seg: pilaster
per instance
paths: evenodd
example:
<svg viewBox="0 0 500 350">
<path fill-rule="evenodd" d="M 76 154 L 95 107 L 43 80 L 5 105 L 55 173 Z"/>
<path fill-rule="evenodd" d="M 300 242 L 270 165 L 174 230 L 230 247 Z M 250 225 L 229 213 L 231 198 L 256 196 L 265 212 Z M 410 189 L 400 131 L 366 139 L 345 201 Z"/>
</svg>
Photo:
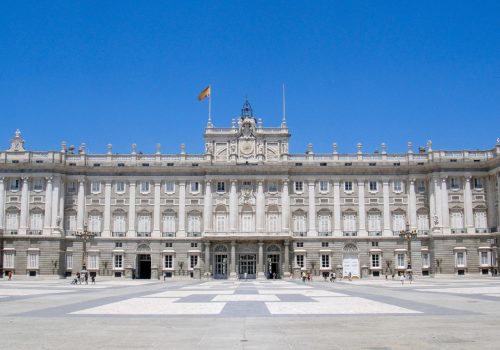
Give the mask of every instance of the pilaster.
<svg viewBox="0 0 500 350">
<path fill-rule="evenodd" d="M 261 233 L 265 231 L 265 200 L 263 188 L 263 181 L 259 180 L 257 184 L 256 208 L 256 226 L 257 232 Z"/>
<path fill-rule="evenodd" d="M 111 235 L 111 229 L 110 231 L 111 223 L 111 193 L 112 185 L 111 180 L 106 180 L 105 183 L 105 189 L 104 210 L 104 214 L 103 216 L 104 222 L 102 234 L 102 237 L 110 237 Z"/>
<path fill-rule="evenodd" d="M 50 176 L 45 178 L 46 182 L 45 193 L 45 200 L 44 219 L 43 234 L 46 235 L 50 235 L 51 233 L 52 208 L 52 195 L 53 187 L 52 185 L 53 177 Z"/>
<path fill-rule="evenodd" d="M 333 184 L 334 208 L 334 217 L 333 228 L 334 226 L 333 235 L 337 237 L 338 237 L 342 236 L 341 225 L 341 213 L 340 192 L 340 181 L 336 180 L 335 180 Z"/>
<path fill-rule="evenodd" d="M 180 237 L 185 237 L 186 235 L 185 227 L 186 221 L 186 182 L 184 181 L 180 181 L 179 184 L 179 206 L 178 215 L 179 213 L 178 221 L 179 219 L 178 227 L 178 231 L 177 236 Z"/>
<path fill-rule="evenodd" d="M 4 177 L 0 177 L 0 230 L 4 229 L 5 227 L 5 179 Z"/>
<path fill-rule="evenodd" d="M 366 225 L 366 219 L 365 198 L 365 184 L 364 180 L 360 180 L 359 182 L 358 180 L 358 197 L 359 219 L 359 226 L 358 235 L 361 236 L 367 236 Z"/>
<path fill-rule="evenodd" d="M 289 183 L 288 179 L 283 179 L 282 184 L 281 203 L 282 209 L 281 207 L 282 215 L 282 231 L 288 233 L 290 230 L 289 226 L 290 218 L 290 210 L 289 189 Z"/>
<path fill-rule="evenodd" d="M 473 218 L 472 198 L 471 181 L 471 176 L 466 174 L 465 178 L 464 199 L 464 208 L 465 224 L 465 228 L 467 233 L 475 233 Z"/>
<path fill-rule="evenodd" d="M 136 181 L 132 179 L 129 183 L 129 200 L 128 221 L 128 226 L 127 237 L 135 237 L 136 235 Z"/>
<path fill-rule="evenodd" d="M 52 235 L 60 235 L 61 233 L 60 225 L 59 210 L 59 202 L 61 182 L 61 178 L 62 177 L 58 176 L 53 179 L 52 202 L 52 208 L 51 212 L 52 222 L 51 224 L 52 228 Z"/>
<path fill-rule="evenodd" d="M 18 234 L 21 235 L 26 235 L 28 227 L 29 205 L 29 177 L 24 177 L 22 178 L 21 201 L 20 222 Z"/>
<path fill-rule="evenodd" d="M 391 229 L 391 225 L 390 220 L 391 222 L 390 207 L 389 186 L 389 181 L 384 179 L 383 184 L 383 235 L 386 236 L 392 236 L 393 234 Z"/>
<path fill-rule="evenodd" d="M 205 184 L 204 205 L 204 232 L 211 232 L 212 230 L 212 199 L 211 182 L 210 180 L 206 180 Z"/>
<path fill-rule="evenodd" d="M 154 185 L 154 197 L 153 220 L 153 226 L 152 237 L 157 238 L 161 237 L 161 230 L 160 226 L 161 220 L 160 203 L 161 197 L 161 184 L 160 180 L 155 180 Z"/>
<path fill-rule="evenodd" d="M 79 178 L 78 181 L 79 185 L 78 189 L 77 204 L 77 231 L 83 231 L 84 226 L 85 210 L 85 179 L 83 178 Z"/>
<path fill-rule="evenodd" d="M 315 180 L 309 180 L 308 183 L 308 199 L 309 203 L 308 208 L 308 222 L 309 220 L 308 236 L 317 236 L 316 223 L 316 214 L 315 191 Z"/>
</svg>

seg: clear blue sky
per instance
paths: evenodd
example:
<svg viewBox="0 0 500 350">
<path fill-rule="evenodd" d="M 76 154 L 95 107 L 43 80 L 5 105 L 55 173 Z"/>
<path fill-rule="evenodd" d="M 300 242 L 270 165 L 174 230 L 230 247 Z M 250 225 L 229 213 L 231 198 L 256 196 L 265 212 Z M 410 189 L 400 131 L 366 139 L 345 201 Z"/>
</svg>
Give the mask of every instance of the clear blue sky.
<svg viewBox="0 0 500 350">
<path fill-rule="evenodd" d="M 212 112 L 215 126 L 230 126 L 230 120 L 238 115 L 247 93 L 257 116 L 263 118 L 264 126 L 278 126 L 281 119 L 281 84 L 286 83 L 288 124 L 292 135 L 290 152 L 303 153 L 311 141 L 316 153 L 330 153 L 333 141 L 338 143 L 340 152 L 355 152 L 357 142 L 363 142 L 365 150 L 371 152 L 386 142 L 391 153 L 405 151 L 407 141 L 413 141 L 415 148 L 432 138 L 435 149 L 491 149 L 500 133 L 500 1 L 494 1 L 365 1 L 204 1 L 8 1 L 0 3 L 0 148 L 5 149 L 15 129 L 20 127 L 30 150 L 58 149 L 62 140 L 75 145 L 85 141 L 92 152 L 105 153 L 107 143 L 113 143 L 115 152 L 128 153 L 135 141 L 141 151 L 152 154 L 158 141 L 164 153 L 176 153 L 184 141 L 190 154 L 203 152 L 202 135 L 207 119 L 207 102 L 197 102 L 196 96 L 208 84 L 212 85 Z"/>
</svg>

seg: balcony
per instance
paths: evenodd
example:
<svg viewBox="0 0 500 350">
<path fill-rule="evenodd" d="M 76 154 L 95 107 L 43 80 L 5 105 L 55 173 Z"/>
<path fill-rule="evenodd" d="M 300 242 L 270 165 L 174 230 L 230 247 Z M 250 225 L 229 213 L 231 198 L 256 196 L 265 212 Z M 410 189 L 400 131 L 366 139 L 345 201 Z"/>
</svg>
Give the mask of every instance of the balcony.
<svg viewBox="0 0 500 350">
<path fill-rule="evenodd" d="M 429 230 L 417 230 L 417 234 L 420 235 L 427 235 L 429 234 Z"/>
<path fill-rule="evenodd" d="M 452 234 L 457 234 L 464 233 L 467 231 L 463 228 L 452 228 L 451 231 Z"/>
<path fill-rule="evenodd" d="M 318 236 L 323 237 L 330 237 L 332 236 L 332 232 L 318 232 Z"/>
<path fill-rule="evenodd" d="M 28 230 L 27 235 L 42 235 L 42 230 Z"/>
<path fill-rule="evenodd" d="M 293 236 L 296 237 L 305 237 L 307 236 L 307 232 L 293 232 Z"/>
<path fill-rule="evenodd" d="M 176 233 L 174 232 L 162 232 L 162 237 L 176 237 Z"/>
<path fill-rule="evenodd" d="M 357 236 L 357 231 L 344 231 L 343 234 L 343 236 L 350 237 Z"/>
<path fill-rule="evenodd" d="M 117 232 L 113 231 L 112 233 L 112 237 L 124 237 L 126 236 L 126 232 Z"/>
<path fill-rule="evenodd" d="M 101 232 L 99 231 L 90 231 L 89 230 L 90 234 L 94 235 L 94 237 L 101 237 Z"/>
<path fill-rule="evenodd" d="M 16 235 L 18 234 L 18 230 L 15 230 L 7 229 L 6 232 L 8 235 Z"/>
<path fill-rule="evenodd" d="M 76 231 L 69 230 L 65 230 L 65 235 L 68 236 L 75 236 Z"/>
<path fill-rule="evenodd" d="M 151 232 L 137 232 L 137 237 L 151 237 Z"/>
<path fill-rule="evenodd" d="M 475 231 L 477 233 L 489 233 L 492 231 L 488 228 L 476 228 Z"/>
<path fill-rule="evenodd" d="M 187 237 L 201 237 L 201 232 L 187 232 Z"/>
<path fill-rule="evenodd" d="M 380 231 L 368 231 L 368 236 L 382 236 L 382 232 Z"/>
</svg>

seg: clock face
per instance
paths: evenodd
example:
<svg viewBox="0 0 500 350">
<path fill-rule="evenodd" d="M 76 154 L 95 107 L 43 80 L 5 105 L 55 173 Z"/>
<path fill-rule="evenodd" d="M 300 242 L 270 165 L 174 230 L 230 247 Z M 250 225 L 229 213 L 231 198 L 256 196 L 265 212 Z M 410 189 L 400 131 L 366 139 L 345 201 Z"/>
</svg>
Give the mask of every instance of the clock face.
<svg viewBox="0 0 500 350">
<path fill-rule="evenodd" d="M 240 151 L 242 155 L 248 156 L 252 154 L 254 150 L 254 143 L 251 141 L 242 141 L 240 145 Z"/>
</svg>

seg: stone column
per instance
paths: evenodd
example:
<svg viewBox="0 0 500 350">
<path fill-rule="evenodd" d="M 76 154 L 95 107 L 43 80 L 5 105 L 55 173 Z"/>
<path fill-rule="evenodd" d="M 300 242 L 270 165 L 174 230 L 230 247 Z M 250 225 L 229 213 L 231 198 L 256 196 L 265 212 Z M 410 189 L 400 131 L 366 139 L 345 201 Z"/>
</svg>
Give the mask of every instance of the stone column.
<svg viewBox="0 0 500 350">
<path fill-rule="evenodd" d="M 366 219 L 365 198 L 365 184 L 364 180 L 359 180 L 358 183 L 358 197 L 359 219 L 359 224 L 358 235 L 362 236 L 366 236 L 367 235 L 366 226 Z"/>
<path fill-rule="evenodd" d="M 133 180 L 129 182 L 129 199 L 128 222 L 128 226 L 127 237 L 135 237 L 136 235 L 136 182 L 137 181 Z"/>
<path fill-rule="evenodd" d="M 488 228 L 492 229 L 498 226 L 497 215 L 495 208 L 496 188 L 496 176 L 491 176 L 484 179 L 488 182 L 486 183 L 487 189 L 487 210 Z M 500 206 L 499 209 L 500 211 Z"/>
<path fill-rule="evenodd" d="M 155 180 L 154 185 L 154 198 L 153 221 L 153 226 L 152 237 L 156 237 L 157 238 L 161 237 L 161 229 L 160 225 L 161 221 L 160 202 L 161 192 L 161 183 L 159 180 Z"/>
<path fill-rule="evenodd" d="M 471 176 L 469 175 L 465 177 L 464 200 L 464 208 L 465 224 L 465 228 L 467 233 L 475 233 L 474 223 L 473 218 L 472 198 L 471 181 Z"/>
<path fill-rule="evenodd" d="M 340 192 L 340 181 L 336 180 L 335 180 L 333 184 L 333 193 L 334 199 L 333 197 L 334 205 L 334 220 L 333 224 L 334 226 L 333 235 L 338 237 L 342 236 L 341 223 L 341 213 Z"/>
<path fill-rule="evenodd" d="M 62 233 L 64 227 L 65 207 L 65 198 L 66 186 L 63 178 L 61 177 L 60 181 L 59 192 L 59 213 L 58 211 L 60 225 L 59 223 L 59 229 Z"/>
<path fill-rule="evenodd" d="M 179 219 L 178 228 L 178 237 L 185 237 L 186 235 L 185 229 L 186 219 L 186 182 L 184 181 L 180 181 L 179 184 L 179 200 L 178 221 Z"/>
<path fill-rule="evenodd" d="M 256 204 L 256 226 L 257 232 L 264 232 L 265 230 L 265 199 L 263 187 L 263 181 L 259 180 L 257 185 Z"/>
<path fill-rule="evenodd" d="M 205 183 L 204 209 L 204 232 L 211 232 L 212 230 L 212 200 L 211 181 L 207 180 Z"/>
<path fill-rule="evenodd" d="M 26 235 L 28 227 L 29 205 L 29 177 L 22 177 L 21 203 L 20 222 L 18 234 L 21 235 Z"/>
<path fill-rule="evenodd" d="M 238 201 L 237 196 L 237 181 L 235 180 L 231 180 L 230 196 L 229 201 L 229 217 L 230 231 L 232 232 L 236 232 L 237 230 L 238 204 L 237 201 Z"/>
<path fill-rule="evenodd" d="M 58 176 L 53 179 L 52 202 L 52 208 L 51 212 L 52 222 L 51 224 L 52 228 L 52 234 L 60 234 L 61 232 L 58 226 L 59 206 L 59 201 L 61 181 L 61 177 Z"/>
<path fill-rule="evenodd" d="M 210 272 L 211 271 L 210 266 L 210 242 L 208 241 L 204 243 L 205 245 L 205 251 L 204 272 L 205 274 Z"/>
<path fill-rule="evenodd" d="M 434 222 L 434 216 L 436 215 L 435 198 L 434 187 L 434 183 L 432 179 L 427 183 L 427 184 L 429 200 L 429 215 L 430 225 L 431 231 L 433 231 L 435 226 L 436 226 Z"/>
<path fill-rule="evenodd" d="M 290 209 L 289 190 L 288 183 L 289 183 L 288 179 L 284 179 L 282 185 L 281 203 L 282 209 L 281 207 L 282 215 L 282 231 L 288 233 L 290 230 L 289 226 L 290 218 Z"/>
<path fill-rule="evenodd" d="M 447 177 L 442 177 L 441 180 L 441 190 L 440 194 L 442 213 L 442 219 L 443 233 L 451 233 L 450 226 L 449 204 L 448 198 L 447 181 Z"/>
<path fill-rule="evenodd" d="M 264 266 L 263 262 L 264 256 L 263 249 L 264 243 L 262 242 L 258 242 L 258 252 L 257 271 L 257 279 L 265 279 Z"/>
<path fill-rule="evenodd" d="M 385 180 L 383 182 L 383 235 L 386 236 L 392 236 L 393 234 L 391 228 L 391 219 L 390 208 L 389 181 Z"/>
<path fill-rule="evenodd" d="M 5 227 L 5 222 L 4 224 L 5 218 L 5 183 L 4 185 L 5 178 L 1 177 L 0 178 L 0 230 L 4 229 Z"/>
<path fill-rule="evenodd" d="M 52 209 L 52 182 L 53 178 L 51 177 L 46 177 L 45 199 L 44 220 L 43 234 L 46 235 L 50 235 L 51 231 Z"/>
<path fill-rule="evenodd" d="M 112 185 L 111 180 L 106 180 L 105 183 L 105 191 L 104 208 L 104 212 L 103 216 L 104 222 L 103 228 L 102 237 L 110 237 L 111 235 L 111 193 Z"/>
<path fill-rule="evenodd" d="M 83 231 L 84 224 L 85 218 L 85 181 L 83 178 L 79 178 L 81 179 L 78 179 L 79 186 L 77 198 L 77 230 L 79 231 Z"/>
<path fill-rule="evenodd" d="M 285 278 L 290 276 L 289 261 L 289 241 L 286 240 L 284 243 L 284 276 Z"/>
<path fill-rule="evenodd" d="M 230 274 L 229 278 L 233 280 L 236 279 L 237 279 L 236 268 L 236 243 L 237 242 L 233 241 L 231 243 L 231 267 Z"/>
<path fill-rule="evenodd" d="M 416 202 L 415 181 L 415 179 L 411 179 L 410 178 L 409 183 L 408 214 L 410 230 L 416 230 L 417 228 Z"/>
<path fill-rule="evenodd" d="M 435 208 L 435 214 L 437 217 L 438 223 L 435 227 L 434 231 L 443 233 L 442 232 L 443 222 L 442 207 L 442 203 L 441 197 L 442 199 L 441 186 L 441 182 L 438 176 L 434 176 L 432 179 L 434 191 L 433 189 L 434 196 Z"/>
<path fill-rule="evenodd" d="M 308 199 L 309 203 L 308 207 L 308 218 L 309 223 L 308 236 L 317 236 L 316 223 L 316 216 L 315 193 L 315 181 L 313 180 L 309 180 L 308 183 Z"/>
</svg>

